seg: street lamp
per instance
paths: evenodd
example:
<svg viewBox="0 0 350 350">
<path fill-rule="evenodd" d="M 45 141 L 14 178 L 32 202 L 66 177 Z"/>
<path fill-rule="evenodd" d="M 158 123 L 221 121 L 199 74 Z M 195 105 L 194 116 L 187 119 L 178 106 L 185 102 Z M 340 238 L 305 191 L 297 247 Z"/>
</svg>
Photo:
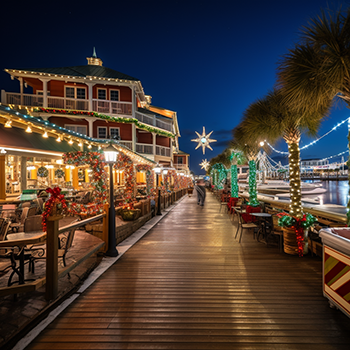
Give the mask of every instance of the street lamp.
<svg viewBox="0 0 350 350">
<path fill-rule="evenodd" d="M 116 248 L 116 229 L 115 218 L 114 195 L 114 187 L 113 170 L 113 166 L 116 162 L 118 153 L 114 147 L 110 144 L 107 148 L 104 149 L 105 162 L 109 165 L 110 179 L 110 185 L 109 208 L 109 219 L 108 242 L 108 248 L 105 254 L 112 257 L 118 256 L 118 252 Z"/>
<path fill-rule="evenodd" d="M 158 206 L 156 215 L 162 215 L 161 210 L 161 191 L 159 185 L 159 175 L 161 172 L 161 168 L 158 163 L 157 165 L 154 169 L 154 170 L 156 174 L 156 182 L 158 190 Z"/>
</svg>

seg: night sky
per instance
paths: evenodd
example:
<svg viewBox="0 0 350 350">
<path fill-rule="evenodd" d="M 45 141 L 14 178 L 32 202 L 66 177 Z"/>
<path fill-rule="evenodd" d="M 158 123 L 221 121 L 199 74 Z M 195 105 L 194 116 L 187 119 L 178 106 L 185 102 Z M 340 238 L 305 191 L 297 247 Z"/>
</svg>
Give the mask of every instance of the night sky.
<svg viewBox="0 0 350 350">
<path fill-rule="evenodd" d="M 320 13 L 321 8 L 337 9 L 341 3 L 346 8 L 350 1 L 303 0 L 227 1 L 185 1 L 104 1 L 91 3 L 87 1 L 33 2 L 7 2 L 1 6 L 2 50 L 0 57 L 0 89 L 19 93 L 19 81 L 11 81 L 9 75 L 2 71 L 7 68 L 52 67 L 86 65 L 86 57 L 91 56 L 93 47 L 103 61 L 103 65 L 140 79 L 146 94 L 153 96 L 151 104 L 177 111 L 181 133 L 180 149 L 190 154 L 190 168 L 196 173 L 203 173 L 198 164 L 205 158 L 209 160 L 223 151 L 231 137 L 231 131 L 240 121 L 243 113 L 250 103 L 266 94 L 275 84 L 277 61 L 298 39 L 298 31 L 312 17 Z M 347 124 L 300 154 L 302 158 L 322 158 L 347 150 Z M 319 131 L 320 136 L 350 115 L 346 106 L 338 103 Z M 189 141 L 196 136 L 194 131 L 202 132 L 203 125 L 217 142 L 212 144 L 214 151 L 207 150 L 203 157 L 201 149 L 195 150 L 196 143 Z M 288 150 L 283 140 L 274 147 L 281 150 Z M 302 137 L 301 146 L 311 141 Z"/>
</svg>

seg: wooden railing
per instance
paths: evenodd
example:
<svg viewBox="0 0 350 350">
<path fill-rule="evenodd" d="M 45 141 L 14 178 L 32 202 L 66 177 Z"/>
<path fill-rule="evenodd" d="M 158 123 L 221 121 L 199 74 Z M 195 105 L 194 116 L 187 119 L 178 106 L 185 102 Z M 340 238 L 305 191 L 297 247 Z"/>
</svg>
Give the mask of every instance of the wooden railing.
<svg viewBox="0 0 350 350">
<path fill-rule="evenodd" d="M 146 154 L 153 154 L 153 145 L 151 144 L 147 144 L 137 143 L 136 146 L 136 151 L 137 153 Z"/>
<path fill-rule="evenodd" d="M 170 148 L 161 146 L 156 146 L 156 155 L 167 156 L 165 157 L 170 157 Z"/>
</svg>

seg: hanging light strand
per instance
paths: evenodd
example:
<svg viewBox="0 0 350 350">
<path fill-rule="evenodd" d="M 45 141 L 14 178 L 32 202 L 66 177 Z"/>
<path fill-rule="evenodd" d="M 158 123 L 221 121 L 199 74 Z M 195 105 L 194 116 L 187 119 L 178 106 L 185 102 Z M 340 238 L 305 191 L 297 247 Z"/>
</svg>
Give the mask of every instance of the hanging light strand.
<svg viewBox="0 0 350 350">
<path fill-rule="evenodd" d="M 315 144 L 322 139 L 331 133 L 336 130 L 342 125 L 347 122 L 349 122 L 350 124 L 350 117 L 347 118 L 339 123 L 330 130 L 323 135 L 317 139 L 304 146 L 299 149 L 300 151 L 305 149 Z M 276 149 L 266 141 L 265 141 L 268 146 L 275 152 L 280 154 L 284 154 L 286 155 L 290 153 L 286 152 L 280 151 Z"/>
</svg>

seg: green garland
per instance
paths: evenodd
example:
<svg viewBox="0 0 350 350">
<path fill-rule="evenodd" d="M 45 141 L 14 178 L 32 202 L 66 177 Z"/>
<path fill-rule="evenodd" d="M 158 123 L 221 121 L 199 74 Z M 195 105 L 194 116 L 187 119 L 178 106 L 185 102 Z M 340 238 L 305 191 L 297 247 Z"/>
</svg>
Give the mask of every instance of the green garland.
<svg viewBox="0 0 350 350">
<path fill-rule="evenodd" d="M 39 167 L 37 171 L 37 175 L 40 177 L 48 177 L 48 175 L 49 173 L 47 168 L 43 166 Z"/>
<path fill-rule="evenodd" d="M 164 131 L 158 129 L 147 125 L 138 121 L 136 118 L 131 118 L 113 117 L 108 115 L 102 114 L 95 112 L 81 111 L 73 110 L 57 109 L 51 108 L 36 107 L 33 112 L 55 113 L 69 115 L 83 115 L 103 119 L 109 121 L 120 123 L 133 123 L 139 128 L 147 131 L 156 133 L 156 134 L 168 137 L 175 138 L 174 134 Z"/>
<path fill-rule="evenodd" d="M 222 183 L 225 178 L 226 180 L 227 174 L 227 170 L 223 164 L 221 163 L 217 163 L 213 165 L 211 169 L 211 176 L 213 179 L 213 183 L 215 187 L 215 189 L 222 189 L 223 187 Z"/>
<path fill-rule="evenodd" d="M 249 201 L 248 205 L 255 207 L 259 206 L 260 204 L 258 200 L 257 199 L 257 193 L 256 174 L 256 164 L 254 160 L 250 160 L 249 163 Z"/>
<path fill-rule="evenodd" d="M 234 198 L 238 198 L 239 187 L 238 184 L 238 176 L 237 165 L 231 165 L 231 197 Z"/>
</svg>

